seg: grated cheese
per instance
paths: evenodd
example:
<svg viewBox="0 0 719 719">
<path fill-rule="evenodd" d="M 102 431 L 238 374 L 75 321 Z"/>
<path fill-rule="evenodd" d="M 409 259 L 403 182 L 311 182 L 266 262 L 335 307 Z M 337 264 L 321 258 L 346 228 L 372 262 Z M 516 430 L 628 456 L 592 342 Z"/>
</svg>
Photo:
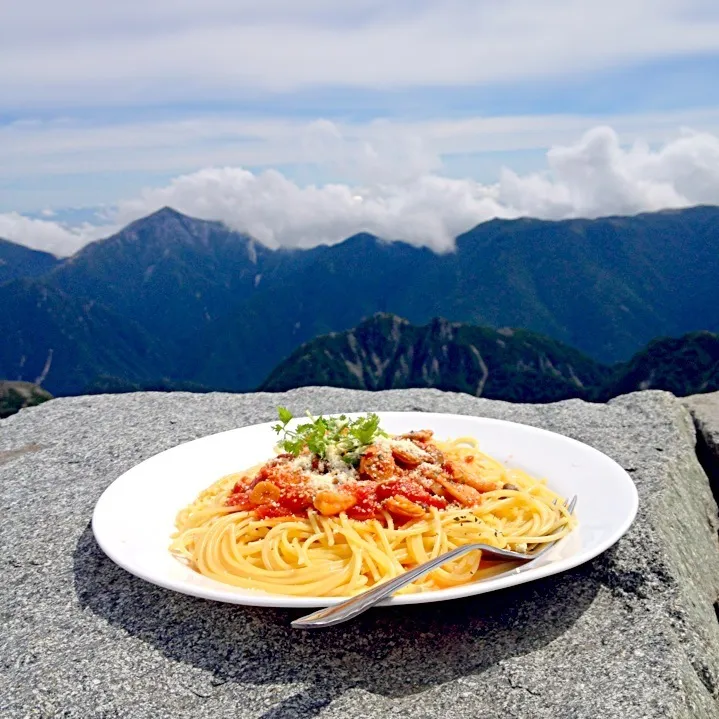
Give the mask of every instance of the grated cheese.
<svg viewBox="0 0 719 719">
<path fill-rule="evenodd" d="M 312 455 L 306 454 L 300 456 L 291 461 L 292 468 L 302 472 L 311 487 L 316 490 L 331 489 L 338 485 L 356 481 L 357 473 L 355 469 L 343 461 L 340 454 L 334 447 L 329 447 L 326 460 L 321 460 L 327 469 L 327 473 L 312 472 Z"/>
<path fill-rule="evenodd" d="M 320 474 L 312 472 L 305 475 L 308 479 L 308 483 L 312 488 L 317 490 L 332 489 L 335 485 L 334 476 L 330 474 Z"/>
<path fill-rule="evenodd" d="M 411 441 L 406 439 L 398 439 L 380 438 L 374 443 L 388 450 L 396 449 L 406 456 L 414 458 L 418 462 L 431 462 L 432 458 L 428 453 Z"/>
<path fill-rule="evenodd" d="M 290 463 L 293 469 L 304 471 L 310 470 L 312 466 L 312 456 L 308 454 L 303 454 L 292 460 Z"/>
</svg>

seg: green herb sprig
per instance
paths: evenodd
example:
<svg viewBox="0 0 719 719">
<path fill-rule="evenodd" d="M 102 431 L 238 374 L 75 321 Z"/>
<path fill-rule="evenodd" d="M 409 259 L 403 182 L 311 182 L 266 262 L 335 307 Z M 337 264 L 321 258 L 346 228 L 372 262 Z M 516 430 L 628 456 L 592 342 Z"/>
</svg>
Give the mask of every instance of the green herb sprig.
<svg viewBox="0 0 719 719">
<path fill-rule="evenodd" d="M 379 426 L 379 416 L 373 413 L 351 421 L 345 414 L 338 417 L 314 417 L 308 412 L 308 422 L 300 424 L 293 430 L 289 429 L 288 425 L 294 416 L 287 408 L 278 407 L 279 424 L 273 425 L 273 430 L 282 436 L 278 444 L 286 452 L 298 456 L 305 447 L 313 454 L 322 459 L 327 459 L 329 453 L 332 448 L 349 465 L 356 466 L 365 450 L 378 438 L 387 435 Z"/>
</svg>

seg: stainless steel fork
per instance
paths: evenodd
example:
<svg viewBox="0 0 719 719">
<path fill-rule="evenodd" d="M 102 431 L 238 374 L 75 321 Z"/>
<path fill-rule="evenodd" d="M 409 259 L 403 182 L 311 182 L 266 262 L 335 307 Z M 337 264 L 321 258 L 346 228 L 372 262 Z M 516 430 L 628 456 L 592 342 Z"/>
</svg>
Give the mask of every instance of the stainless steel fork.
<svg viewBox="0 0 719 719">
<path fill-rule="evenodd" d="M 305 629 L 319 629 L 339 624 L 355 617 L 367 610 L 389 595 L 439 566 L 456 557 L 473 550 L 482 550 L 483 555 L 516 561 L 531 562 L 545 554 L 558 540 L 546 544 L 540 549 L 530 554 L 501 549 L 482 543 L 474 543 L 458 547 L 414 568 L 395 578 L 357 595 L 343 602 L 319 610 L 291 622 L 291 627 Z M 565 501 L 564 505 L 572 515 L 578 498 L 574 496 L 569 502 Z"/>
</svg>

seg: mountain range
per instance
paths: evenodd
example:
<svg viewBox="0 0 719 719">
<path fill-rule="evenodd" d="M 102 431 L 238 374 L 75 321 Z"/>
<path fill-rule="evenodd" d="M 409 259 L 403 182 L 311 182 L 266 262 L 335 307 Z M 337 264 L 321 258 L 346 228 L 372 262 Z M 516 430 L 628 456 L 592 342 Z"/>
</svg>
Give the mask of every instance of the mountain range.
<svg viewBox="0 0 719 719">
<path fill-rule="evenodd" d="M 29 278 L 39 276 L 47 273 L 61 262 L 51 254 L 26 247 L 0 238 L 0 284 L 19 278 Z"/>
<path fill-rule="evenodd" d="M 549 402 L 572 398 L 601 401 L 633 391 L 652 388 L 668 390 L 679 396 L 719 390 L 719 335 L 704 331 L 691 333 L 679 338 L 656 339 L 627 362 L 609 366 L 598 362 L 572 348 L 533 332 L 506 328 L 497 330 L 435 319 L 425 326 L 418 327 L 394 315 L 378 314 L 350 330 L 318 337 L 300 347 L 274 369 L 259 388 L 264 391 L 278 392 L 302 386 L 331 386 L 356 389 L 377 390 L 428 387 L 509 401 Z"/>
<path fill-rule="evenodd" d="M 394 315 L 378 314 L 351 330 L 318 337 L 299 348 L 273 370 L 259 389 L 266 391 L 284 391 L 293 387 L 318 385 L 374 390 L 420 387 L 430 387 L 513 401 L 540 402 L 585 396 L 587 387 L 596 388 L 610 376 L 610 369 L 569 347 L 543 336 L 526 330 L 495 329 L 451 322 L 438 318 L 419 328 Z"/>
<path fill-rule="evenodd" d="M 305 250 L 271 249 L 218 223 L 189 218 L 167 207 L 133 223 L 112 237 L 90 244 L 65 261 L 5 242 L 0 243 L 0 378 L 34 381 L 43 376 L 43 386 L 56 395 L 135 388 L 200 388 L 239 391 L 256 389 L 279 363 L 304 343 L 326 333 L 347 331 L 378 312 L 397 314 L 417 326 L 441 316 L 453 323 L 526 329 L 526 342 L 570 345 L 602 366 L 627 360 L 656 336 L 676 336 L 697 330 L 719 331 L 719 207 L 698 207 L 633 216 L 552 222 L 529 219 L 487 221 L 455 239 L 455 250 L 441 254 L 400 241 L 389 242 L 368 234 L 355 235 L 338 244 Z M 460 337 L 490 329 L 457 329 Z"/>
</svg>

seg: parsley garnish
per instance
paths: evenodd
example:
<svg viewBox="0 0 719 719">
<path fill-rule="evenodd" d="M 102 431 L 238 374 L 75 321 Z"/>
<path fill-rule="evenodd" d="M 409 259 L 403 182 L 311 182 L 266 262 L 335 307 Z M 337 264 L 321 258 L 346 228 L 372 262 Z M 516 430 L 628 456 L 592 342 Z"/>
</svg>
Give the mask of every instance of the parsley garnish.
<svg viewBox="0 0 719 719">
<path fill-rule="evenodd" d="M 322 459 L 327 459 L 331 447 L 348 464 L 355 466 L 366 449 L 380 436 L 388 436 L 379 427 L 379 417 L 373 413 L 352 421 L 345 415 L 328 418 L 321 416 L 316 418 L 308 413 L 309 421 L 298 425 L 293 431 L 287 428 L 293 417 L 292 413 L 284 407 L 278 407 L 278 414 L 280 423 L 273 425 L 273 430 L 283 436 L 278 444 L 286 452 L 298 456 L 305 447 L 313 454 Z"/>
</svg>

